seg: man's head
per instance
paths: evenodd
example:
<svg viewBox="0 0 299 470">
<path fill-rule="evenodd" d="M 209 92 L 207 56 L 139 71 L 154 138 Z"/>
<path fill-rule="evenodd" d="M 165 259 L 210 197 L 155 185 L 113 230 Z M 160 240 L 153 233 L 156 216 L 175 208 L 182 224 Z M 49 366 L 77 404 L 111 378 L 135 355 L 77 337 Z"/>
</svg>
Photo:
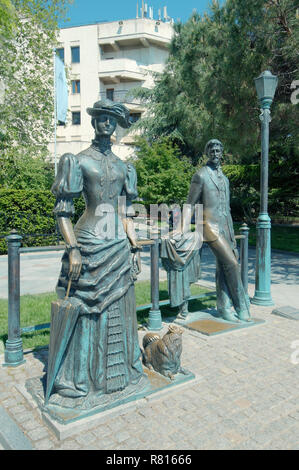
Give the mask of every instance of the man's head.
<svg viewBox="0 0 299 470">
<path fill-rule="evenodd" d="M 206 144 L 205 149 L 205 154 L 206 154 L 208 158 L 208 162 L 214 166 L 214 167 L 218 167 L 221 163 L 222 156 L 223 152 L 223 147 L 222 143 L 218 140 L 216 139 L 212 139 Z"/>
</svg>

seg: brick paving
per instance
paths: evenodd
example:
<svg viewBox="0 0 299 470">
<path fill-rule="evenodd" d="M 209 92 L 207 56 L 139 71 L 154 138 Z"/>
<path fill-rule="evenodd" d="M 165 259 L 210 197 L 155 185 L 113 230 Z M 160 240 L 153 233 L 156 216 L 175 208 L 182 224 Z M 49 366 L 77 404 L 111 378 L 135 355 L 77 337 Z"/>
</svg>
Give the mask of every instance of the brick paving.
<svg viewBox="0 0 299 470">
<path fill-rule="evenodd" d="M 208 338 L 194 331 L 186 330 L 183 336 L 183 346 L 182 365 L 203 379 L 197 383 L 189 385 L 155 399 L 144 401 L 136 408 L 118 417 L 111 417 L 94 427 L 60 441 L 41 419 L 37 410 L 33 408 L 15 386 L 24 383 L 28 377 L 42 376 L 47 353 L 46 349 L 35 352 L 25 352 L 26 363 L 18 368 L 0 368 L 0 404 L 20 428 L 32 444 L 34 449 L 43 450 L 91 449 L 100 450 L 142 450 L 245 449 L 299 449 L 299 364 L 292 363 L 292 342 L 299 339 L 299 322 L 271 315 L 272 307 L 252 306 L 252 316 L 266 320 L 265 324 Z"/>
</svg>

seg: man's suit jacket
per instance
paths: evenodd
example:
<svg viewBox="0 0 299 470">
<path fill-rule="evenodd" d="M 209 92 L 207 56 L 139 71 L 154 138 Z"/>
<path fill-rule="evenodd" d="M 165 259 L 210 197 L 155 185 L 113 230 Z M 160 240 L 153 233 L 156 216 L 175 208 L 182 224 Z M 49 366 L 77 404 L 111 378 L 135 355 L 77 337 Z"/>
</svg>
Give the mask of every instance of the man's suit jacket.
<svg viewBox="0 0 299 470">
<path fill-rule="evenodd" d="M 194 174 L 191 183 L 187 203 L 192 205 L 199 204 L 203 204 L 203 241 L 208 242 L 216 241 L 219 237 L 220 231 L 224 231 L 231 242 L 235 243 L 233 224 L 230 209 L 230 201 L 229 182 L 226 176 L 223 174 L 224 182 L 224 201 L 222 206 L 220 202 L 220 190 L 218 178 L 216 172 L 206 165 Z"/>
</svg>

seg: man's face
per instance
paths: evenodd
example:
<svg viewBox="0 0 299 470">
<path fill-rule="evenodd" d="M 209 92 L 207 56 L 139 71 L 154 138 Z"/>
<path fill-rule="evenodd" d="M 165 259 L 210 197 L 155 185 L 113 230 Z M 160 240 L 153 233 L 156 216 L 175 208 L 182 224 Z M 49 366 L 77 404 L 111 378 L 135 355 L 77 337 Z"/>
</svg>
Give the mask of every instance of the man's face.
<svg viewBox="0 0 299 470">
<path fill-rule="evenodd" d="M 116 119 L 111 116 L 107 114 L 101 114 L 100 116 L 96 118 L 95 123 L 95 130 L 97 135 L 108 136 L 112 135 L 116 128 L 117 124 L 117 123 Z"/>
<path fill-rule="evenodd" d="M 220 165 L 222 156 L 222 150 L 219 144 L 213 144 L 210 148 L 208 154 L 209 158 L 209 162 L 211 162 L 214 166 L 218 167 Z"/>
</svg>

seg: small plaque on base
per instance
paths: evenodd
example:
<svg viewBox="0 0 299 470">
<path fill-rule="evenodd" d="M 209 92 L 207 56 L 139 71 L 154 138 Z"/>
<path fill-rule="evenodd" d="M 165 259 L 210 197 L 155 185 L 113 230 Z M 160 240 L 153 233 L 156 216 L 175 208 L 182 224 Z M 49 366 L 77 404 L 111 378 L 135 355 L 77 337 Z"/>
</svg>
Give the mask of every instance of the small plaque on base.
<svg viewBox="0 0 299 470">
<path fill-rule="evenodd" d="M 289 306 L 285 306 L 273 310 L 272 313 L 272 314 L 280 316 L 284 318 L 296 320 L 299 320 L 299 309 Z"/>
<path fill-rule="evenodd" d="M 197 331 L 202 334 L 208 336 L 212 336 L 216 335 L 246 328 L 254 326 L 265 323 L 266 321 L 254 318 L 251 318 L 249 322 L 237 322 L 239 321 L 234 322 L 226 321 L 219 317 L 215 309 L 211 309 L 208 311 L 202 311 L 189 313 L 189 314 L 185 320 L 177 318 L 174 322 L 189 329 Z"/>
</svg>

